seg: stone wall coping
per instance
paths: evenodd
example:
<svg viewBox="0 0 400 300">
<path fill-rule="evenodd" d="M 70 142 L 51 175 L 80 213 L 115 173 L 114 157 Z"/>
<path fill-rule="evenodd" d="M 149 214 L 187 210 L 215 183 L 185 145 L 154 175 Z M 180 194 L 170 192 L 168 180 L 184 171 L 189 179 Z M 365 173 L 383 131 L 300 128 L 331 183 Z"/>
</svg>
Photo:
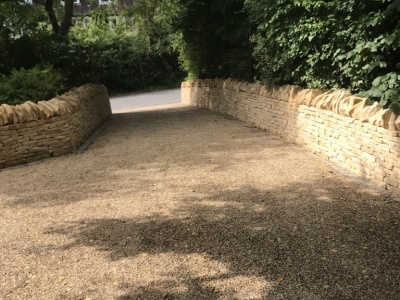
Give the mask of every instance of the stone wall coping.
<svg viewBox="0 0 400 300">
<path fill-rule="evenodd" d="M 73 89 L 48 101 L 40 101 L 36 103 L 29 101 L 16 106 L 4 104 L 0 106 L 0 169 L 62 155 L 74 152 L 85 140 L 94 131 L 109 118 L 112 113 L 107 90 L 105 86 L 90 84 Z"/>
<path fill-rule="evenodd" d="M 306 89 L 296 86 L 290 85 L 268 88 L 259 82 L 251 83 L 234 80 L 235 79 L 207 79 L 188 81 L 182 83 L 182 88 L 196 87 L 207 88 L 221 88 L 227 91 L 241 92 L 253 94 L 288 102 L 294 106 L 304 105 L 333 112 L 342 116 L 356 119 L 362 122 L 367 122 L 373 125 L 392 131 L 400 131 L 400 116 L 387 109 L 383 109 L 376 101 L 373 105 L 368 105 L 366 99 L 352 94 L 348 91 L 343 89 L 332 91 L 328 91 L 317 89 Z"/>
<path fill-rule="evenodd" d="M 19 105 L 12 105 L 4 104 L 0 105 L 0 128 L 3 126 L 28 123 L 34 121 L 49 119 L 56 116 L 60 116 L 72 113 L 80 105 L 82 92 L 85 90 L 95 90 L 99 88 L 100 85 L 88 84 L 83 86 L 75 88 L 64 94 L 57 96 L 50 100 L 46 101 L 39 101 L 36 103 L 29 101 Z M 106 90 L 105 86 L 101 87 Z"/>
</svg>

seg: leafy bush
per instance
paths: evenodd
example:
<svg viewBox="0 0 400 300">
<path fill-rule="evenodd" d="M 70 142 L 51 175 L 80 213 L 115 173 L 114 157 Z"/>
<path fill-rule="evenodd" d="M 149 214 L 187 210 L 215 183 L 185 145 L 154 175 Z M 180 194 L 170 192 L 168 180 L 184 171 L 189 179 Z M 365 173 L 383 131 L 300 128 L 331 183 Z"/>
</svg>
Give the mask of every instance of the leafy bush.
<svg viewBox="0 0 400 300">
<path fill-rule="evenodd" d="M 61 38 L 53 35 L 44 22 L 39 23 L 39 19 L 28 14 L 32 7 L 27 6 L 27 13 L 21 24 L 11 18 L 12 13 L 4 10 L 4 5 L 0 4 L 0 68 L 0 75 L 9 76 L 13 69 L 31 69 L 38 65 L 50 65 L 59 70 L 62 76 L 66 79 L 64 83 L 67 89 L 87 83 L 98 83 L 105 84 L 111 92 L 129 91 L 155 85 L 169 85 L 182 80 L 186 74 L 179 68 L 178 55 L 172 48 L 167 40 L 167 33 L 161 25 L 153 29 L 151 35 L 147 30 L 139 34 L 137 28 L 133 27 L 129 18 L 126 23 L 124 15 L 116 16 L 106 10 L 92 11 L 90 16 L 77 17 L 78 22 L 71 31 L 68 38 Z M 32 18 L 35 22 L 27 30 L 23 28 Z M 11 30 L 3 25 L 12 20 Z M 79 25 L 85 20 L 85 27 Z M 7 82 L 3 76 L 2 81 Z"/>
<path fill-rule="evenodd" d="M 47 100 L 64 91 L 63 86 L 64 79 L 59 72 L 55 70 L 52 67 L 48 66 L 43 68 L 35 67 L 28 70 L 25 69 L 13 70 L 9 76 L 0 75 L 0 104 L 5 103 L 14 105 L 22 103 L 29 100 L 35 102 L 42 100 Z"/>
<path fill-rule="evenodd" d="M 382 105 L 389 106 L 396 111 L 399 103 L 398 91 L 399 79 L 400 51 L 400 1 L 374 0 L 329 1 L 325 0 L 298 0 L 294 1 L 286 0 L 267 1 L 245 0 L 252 21 L 257 27 L 257 32 L 252 38 L 255 45 L 254 54 L 258 62 L 257 69 L 261 74 L 261 79 L 268 84 L 297 84 L 303 86 L 322 88 L 344 87 L 374 98 L 382 98 Z M 385 93 L 380 95 L 378 91 Z"/>
<path fill-rule="evenodd" d="M 377 77 L 372 83 L 372 87 L 364 94 L 368 97 L 373 100 L 380 101 L 379 103 L 382 107 L 386 108 L 390 108 L 390 109 L 400 115 L 400 75 L 393 72 Z"/>
<path fill-rule="evenodd" d="M 69 42 L 62 47 L 58 46 L 54 48 L 58 59 L 53 61 L 53 65 L 60 68 L 68 79 L 68 84 L 72 86 L 88 82 L 105 84 L 111 92 L 128 91 L 155 85 L 174 83 L 183 79 L 184 75 L 178 64 L 177 53 L 173 51 L 171 47 L 162 47 L 152 44 L 150 37 L 146 34 L 138 34 L 134 31 L 127 29 L 121 20 L 117 21 L 118 26 L 111 30 L 106 22 L 99 22 L 97 18 L 87 21 L 87 28 L 76 28 L 71 31 Z"/>
<path fill-rule="evenodd" d="M 252 46 L 249 41 L 249 37 L 252 31 L 247 15 L 243 8 L 244 0 L 205 0 L 201 1 L 183 0 L 179 0 L 183 8 L 181 14 L 177 17 L 176 26 L 180 33 L 176 38 L 175 45 L 180 53 L 180 60 L 185 70 L 188 71 L 190 78 L 234 77 L 239 79 L 252 80 L 254 75 L 254 61 L 252 55 Z"/>
</svg>

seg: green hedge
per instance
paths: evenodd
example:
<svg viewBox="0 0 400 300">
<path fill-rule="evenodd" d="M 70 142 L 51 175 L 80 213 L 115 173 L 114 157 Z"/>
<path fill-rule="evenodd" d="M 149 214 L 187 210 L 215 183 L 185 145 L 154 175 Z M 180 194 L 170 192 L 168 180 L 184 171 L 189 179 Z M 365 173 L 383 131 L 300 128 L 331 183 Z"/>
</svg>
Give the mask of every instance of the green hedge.
<svg viewBox="0 0 400 300">
<path fill-rule="evenodd" d="M 22 102 L 24 96 L 28 100 L 43 100 L 45 96 L 51 97 L 63 90 L 88 83 L 105 84 L 111 93 L 137 90 L 153 86 L 170 86 L 184 79 L 185 74 L 180 67 L 177 54 L 168 43 L 156 43 L 147 34 L 141 34 L 122 23 L 114 28 L 110 28 L 106 18 L 97 18 L 93 17 L 86 28 L 75 27 L 65 39 L 55 37 L 46 29 L 31 31 L 21 35 L 17 34 L 0 25 L 0 81 L 0 102 L 13 104 Z M 50 78 L 43 79 L 46 73 L 54 75 L 54 80 Z"/>
<path fill-rule="evenodd" d="M 179 51 L 180 55 L 180 60 L 183 66 L 188 73 L 190 78 L 197 78 L 232 77 L 245 80 L 253 80 L 254 74 L 254 66 L 255 62 L 252 56 L 252 46 L 249 39 L 252 32 L 252 28 L 248 18 L 247 14 L 244 10 L 244 0 L 204 0 L 200 1 L 186 0 L 178 0 L 182 8 L 182 13 L 177 17 L 175 22 L 176 30 L 180 33 L 175 42 L 176 47 Z"/>
<path fill-rule="evenodd" d="M 12 70 L 9 76 L 0 75 L 0 104 L 6 103 L 13 105 L 19 104 L 29 100 L 30 101 L 37 102 L 41 100 L 47 100 L 64 91 L 64 84 L 65 80 L 62 76 L 59 71 L 54 70 L 51 66 L 47 66 L 43 67 L 37 67 L 27 70 L 26 69 Z"/>
<path fill-rule="evenodd" d="M 400 1 L 376 0 L 353 0 L 349 1 L 281 0 L 268 1 L 246 0 L 246 6 L 252 22 L 257 28 L 257 32 L 252 38 L 254 45 L 254 55 L 257 61 L 257 68 L 263 81 L 268 84 L 295 84 L 308 87 L 325 88 L 343 87 L 367 96 L 372 100 L 380 100 L 383 107 L 389 107 L 396 112 L 400 112 L 400 73 Z"/>
<path fill-rule="evenodd" d="M 101 36 L 94 40 L 87 41 L 78 39 L 71 39 L 68 51 L 76 52 L 76 56 L 67 55 L 58 63 L 64 65 L 63 71 L 67 76 L 72 84 L 76 85 L 85 82 L 103 83 L 112 91 L 126 91 L 144 88 L 156 84 L 168 84 L 183 79 L 184 74 L 179 68 L 177 54 L 172 51 L 161 51 L 153 50 L 147 37 L 143 36 L 119 36 L 114 34 L 109 36 L 105 35 Z"/>
</svg>

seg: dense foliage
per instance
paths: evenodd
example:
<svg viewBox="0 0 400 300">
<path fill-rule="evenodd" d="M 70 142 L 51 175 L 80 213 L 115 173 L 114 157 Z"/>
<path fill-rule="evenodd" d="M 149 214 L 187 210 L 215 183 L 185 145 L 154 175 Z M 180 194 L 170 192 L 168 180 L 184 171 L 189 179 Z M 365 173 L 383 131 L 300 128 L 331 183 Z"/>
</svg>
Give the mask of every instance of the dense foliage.
<svg viewBox="0 0 400 300">
<path fill-rule="evenodd" d="M 282 0 L 268 1 L 246 0 L 246 4 L 251 20 L 257 27 L 257 32 L 252 38 L 255 45 L 254 52 L 257 62 L 257 69 L 261 75 L 261 79 L 268 84 L 283 84 L 288 83 L 311 87 L 325 88 L 344 87 L 358 93 L 363 93 L 375 100 L 381 100 L 380 104 L 385 107 L 390 106 L 394 111 L 399 112 L 400 92 L 399 86 L 400 78 L 400 1 L 374 0 L 329 1 L 325 0 Z"/>
<path fill-rule="evenodd" d="M 249 39 L 251 33 L 251 29 L 248 17 L 244 9 L 244 0 L 179 0 L 182 7 L 181 14 L 177 17 L 175 25 L 179 29 L 180 35 L 176 37 L 176 46 L 180 53 L 181 62 L 184 68 L 188 71 L 191 78 L 222 77 L 233 77 L 248 80 L 252 79 L 254 72 L 254 61 L 252 55 L 252 46 Z"/>
<path fill-rule="evenodd" d="M 177 55 L 168 44 L 161 46 L 152 40 L 147 32 L 138 34 L 131 28 L 126 28 L 127 25 L 123 16 L 112 18 L 115 23 L 112 31 L 109 27 L 109 22 L 103 22 L 99 24 L 99 20 L 105 20 L 104 12 L 94 21 L 86 20 L 86 28 L 76 28 L 71 31 L 68 49 L 69 53 L 74 52 L 75 56 L 65 55 L 63 64 L 70 67 L 65 68 L 74 84 L 91 81 L 90 82 L 104 83 L 111 91 L 127 91 L 154 85 L 174 83 L 183 79 L 184 74 L 179 68 Z"/>
<path fill-rule="evenodd" d="M 383 107 L 389 107 L 400 114 L 400 0 L 273 0 L 138 0 L 130 1 L 114 0 L 106 9 L 96 11 L 87 16 L 75 16 L 76 25 L 69 28 L 67 36 L 54 29 L 51 10 L 42 5 L 30 6 L 23 0 L 2 0 L 0 4 L 0 53 L 0 80 L 25 72 L 27 76 L 36 76 L 36 71 L 51 66 L 50 72 L 58 72 L 64 79 L 65 89 L 88 82 L 105 83 L 111 91 L 131 90 L 155 84 L 166 84 L 181 80 L 184 73 L 179 69 L 178 61 L 191 78 L 232 77 L 245 80 L 261 80 L 267 84 L 295 84 L 306 87 L 321 88 L 346 88 L 380 102 Z M 53 9 L 60 27 L 67 16 L 66 6 L 60 5 L 60 0 L 41 0 L 43 4 L 54 3 Z M 10 86 L 10 81 L 2 86 Z M 35 72 L 28 72 L 35 67 Z"/>
<path fill-rule="evenodd" d="M 175 84 L 184 78 L 184 72 L 179 68 L 178 55 L 173 49 L 169 41 L 167 32 L 158 30 L 163 26 L 154 22 L 158 25 L 144 31 L 138 22 L 132 22 L 131 14 L 132 10 L 116 11 L 115 6 L 111 5 L 92 11 L 89 15 L 75 16 L 74 20 L 75 24 L 69 31 L 68 35 L 64 37 L 54 31 L 54 27 L 49 21 L 45 7 L 39 5 L 31 6 L 23 0 L 0 2 L 0 71 L 1 101 L 11 103 L 18 103 L 24 100 L 31 100 L 36 101 L 51 97 L 72 87 L 88 83 L 101 83 L 106 85 L 111 92 L 130 91 L 155 85 L 170 85 Z M 45 79 L 38 74 L 53 74 L 58 73 L 62 78 L 63 84 L 58 86 L 48 78 L 48 83 L 36 84 L 38 91 L 34 92 L 32 83 L 36 82 L 38 78 Z M 21 81 L 25 81 L 26 85 L 18 84 L 14 79 L 18 77 Z M 54 9 L 58 9 L 63 14 L 63 7 L 54 5 Z M 160 19 L 157 11 L 153 13 L 156 20 Z M 28 89 L 26 93 L 21 89 Z"/>
<path fill-rule="evenodd" d="M 59 72 L 55 70 L 50 66 L 40 67 L 36 66 L 28 70 L 24 69 L 17 70 L 13 70 L 9 76 L 0 75 L 0 104 L 6 103 L 9 104 L 18 104 L 24 102 L 28 99 L 36 102 L 40 100 L 52 98 L 55 94 L 64 90 L 64 79 Z"/>
</svg>

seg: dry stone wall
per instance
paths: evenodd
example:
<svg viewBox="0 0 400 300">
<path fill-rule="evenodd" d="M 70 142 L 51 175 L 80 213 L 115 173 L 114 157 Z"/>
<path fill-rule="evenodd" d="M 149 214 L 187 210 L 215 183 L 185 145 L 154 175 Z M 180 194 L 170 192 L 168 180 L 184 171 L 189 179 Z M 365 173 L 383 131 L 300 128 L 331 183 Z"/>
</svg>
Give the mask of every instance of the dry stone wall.
<svg viewBox="0 0 400 300">
<path fill-rule="evenodd" d="M 108 93 L 105 86 L 93 85 L 85 85 L 48 101 L 40 101 L 36 104 L 29 101 L 20 105 L 12 106 L 6 104 L 0 105 L 0 168 L 16 165 L 70 153 L 76 150 L 95 129 L 111 116 L 111 110 Z"/>
<path fill-rule="evenodd" d="M 365 179 L 369 179 L 378 185 L 384 187 L 394 194 L 400 195 L 400 139 L 399 135 L 400 125 L 400 117 L 386 109 L 382 109 L 378 104 L 368 106 L 365 99 L 355 96 L 344 90 L 329 92 L 290 86 L 268 89 L 260 84 L 253 84 L 228 80 L 213 79 L 182 82 L 182 102 L 188 105 L 210 109 L 216 112 L 229 115 L 280 136 L 289 141 L 308 149 L 341 167 Z"/>
</svg>

